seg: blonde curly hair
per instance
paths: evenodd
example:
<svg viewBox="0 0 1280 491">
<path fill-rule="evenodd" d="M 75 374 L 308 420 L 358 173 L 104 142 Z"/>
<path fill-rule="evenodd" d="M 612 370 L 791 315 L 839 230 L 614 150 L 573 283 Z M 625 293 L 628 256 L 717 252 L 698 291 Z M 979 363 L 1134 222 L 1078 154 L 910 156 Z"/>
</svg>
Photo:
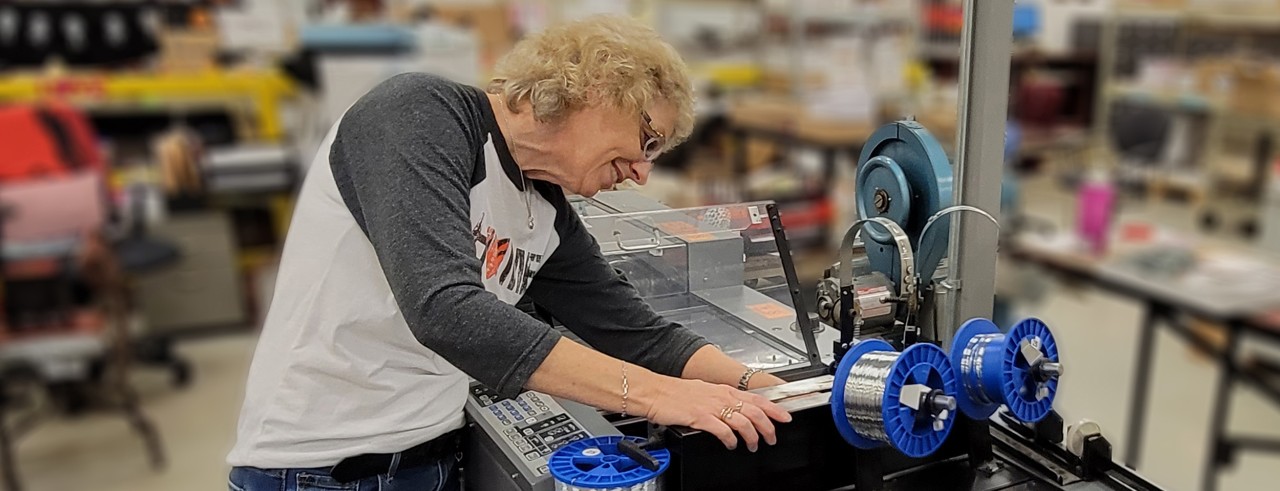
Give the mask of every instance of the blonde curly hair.
<svg viewBox="0 0 1280 491">
<path fill-rule="evenodd" d="M 542 122 L 556 122 L 578 109 L 601 103 L 638 114 L 653 101 L 662 97 L 675 106 L 677 118 L 662 150 L 668 150 L 688 137 L 694 125 L 693 90 L 686 65 L 673 47 L 661 39 L 657 32 L 634 19 L 617 16 L 593 16 L 584 19 L 559 25 L 525 38 L 499 60 L 486 90 L 502 96 L 511 111 L 518 112 L 521 102 L 529 102 L 535 119 Z"/>
</svg>

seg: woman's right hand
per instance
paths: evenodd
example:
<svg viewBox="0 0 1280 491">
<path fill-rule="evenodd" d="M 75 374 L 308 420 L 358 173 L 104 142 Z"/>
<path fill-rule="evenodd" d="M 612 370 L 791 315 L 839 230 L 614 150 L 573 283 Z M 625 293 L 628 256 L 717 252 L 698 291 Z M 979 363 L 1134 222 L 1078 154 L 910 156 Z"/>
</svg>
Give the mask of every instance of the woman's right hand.
<svg viewBox="0 0 1280 491">
<path fill-rule="evenodd" d="M 737 447 L 737 436 L 733 433 L 740 435 L 750 451 L 757 451 L 761 438 L 770 446 L 777 443 L 774 421 L 786 423 L 791 421 L 791 415 L 784 409 L 761 396 L 725 385 L 713 384 L 701 381 L 665 377 L 655 386 L 649 388 L 645 413 L 645 418 L 656 424 L 684 426 L 708 432 L 716 436 L 731 450 Z M 720 417 L 727 409 L 731 412 L 727 418 Z"/>
</svg>

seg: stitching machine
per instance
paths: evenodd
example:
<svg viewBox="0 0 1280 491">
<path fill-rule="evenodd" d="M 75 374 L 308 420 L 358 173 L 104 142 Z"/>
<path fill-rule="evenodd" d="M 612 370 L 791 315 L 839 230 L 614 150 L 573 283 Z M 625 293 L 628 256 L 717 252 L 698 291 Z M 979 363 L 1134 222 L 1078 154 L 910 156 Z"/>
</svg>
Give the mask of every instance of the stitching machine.
<svg viewBox="0 0 1280 491">
<path fill-rule="evenodd" d="M 463 476 L 466 488 L 477 490 L 891 490 L 1155 490 L 1161 488 L 1111 460 L 1111 446 L 1096 423 L 1083 422 L 1067 428 L 1052 406 L 1065 371 L 1058 345 L 1049 327 L 1035 318 L 1000 327 L 988 320 L 993 299 L 996 234 L 989 213 L 998 207 L 1005 121 L 1013 1 L 964 0 L 957 160 L 953 165 L 932 135 L 915 121 L 899 121 L 876 130 L 862 149 L 857 168 L 857 221 L 846 231 L 835 263 L 818 285 L 815 320 L 806 311 L 777 207 L 767 202 L 672 210 L 631 193 L 606 193 L 578 203 L 578 211 L 612 263 L 659 312 L 702 334 L 739 361 L 774 373 L 789 383 L 757 391 L 792 412 L 793 422 L 779 426 L 777 445 L 729 451 L 713 436 L 686 428 L 658 427 L 532 392 L 508 401 L 475 384 L 466 407 L 471 430 Z"/>
<path fill-rule="evenodd" d="M 1111 448 L 1096 424 L 1086 423 L 1067 430 L 1051 407 L 1065 369 L 1050 327 L 1032 318 L 1004 329 L 981 317 L 964 322 L 952 339 L 939 339 L 939 295 L 948 291 L 947 236 L 951 215 L 962 211 L 995 220 L 974 207 L 943 207 L 949 200 L 952 167 L 927 129 L 906 120 L 879 129 L 859 160 L 859 219 L 845 235 L 838 259 L 818 289 L 818 316 L 835 327 L 827 327 L 804 313 L 794 267 L 777 208 L 766 202 L 672 210 L 632 192 L 610 192 L 574 204 L 612 263 L 659 312 L 698 331 L 741 362 L 778 374 L 790 383 L 758 391 L 792 412 L 794 421 L 779 428 L 777 446 L 728 451 L 712 436 L 684 428 L 654 427 L 533 392 L 505 401 L 477 384 L 466 406 L 472 429 L 464 475 L 469 490 L 618 489 L 713 490 L 976 489 L 1160 489 L 1111 460 Z"/>
</svg>

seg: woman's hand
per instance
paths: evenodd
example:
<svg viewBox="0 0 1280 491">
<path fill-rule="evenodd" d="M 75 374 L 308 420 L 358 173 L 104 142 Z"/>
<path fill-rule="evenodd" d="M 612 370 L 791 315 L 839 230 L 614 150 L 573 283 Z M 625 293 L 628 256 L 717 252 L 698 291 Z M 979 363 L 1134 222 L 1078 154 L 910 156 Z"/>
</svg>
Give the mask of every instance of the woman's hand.
<svg viewBox="0 0 1280 491">
<path fill-rule="evenodd" d="M 645 387 L 645 418 L 656 424 L 685 426 L 711 433 L 717 437 L 731 450 L 737 447 L 737 436 L 733 433 L 740 435 L 750 451 L 757 451 L 761 438 L 769 445 L 777 444 L 776 431 L 773 421 L 785 423 L 791 421 L 791 415 L 785 410 L 761 396 L 723 385 L 713 384 L 697 380 L 689 380 L 664 377 L 649 387 Z"/>
</svg>

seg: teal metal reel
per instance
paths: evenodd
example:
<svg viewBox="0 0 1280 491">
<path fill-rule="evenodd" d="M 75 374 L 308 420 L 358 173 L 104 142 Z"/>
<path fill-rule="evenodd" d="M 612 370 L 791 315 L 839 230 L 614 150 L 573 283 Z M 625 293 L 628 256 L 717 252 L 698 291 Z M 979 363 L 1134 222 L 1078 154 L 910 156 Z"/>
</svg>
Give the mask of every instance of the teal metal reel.
<svg viewBox="0 0 1280 491">
<path fill-rule="evenodd" d="M 899 121 L 882 127 L 873 133 L 864 146 L 858 162 L 856 197 L 859 220 L 882 217 L 897 223 L 916 246 L 914 270 L 920 280 L 927 283 L 933 275 L 946 251 L 950 227 L 950 216 L 939 216 L 928 229 L 928 236 L 923 236 L 930 218 L 952 204 L 953 175 L 950 162 L 938 141 L 921 125 L 913 121 Z M 874 222 L 865 224 L 864 238 L 867 254 L 873 269 L 887 274 L 894 283 L 902 284 L 900 255 L 887 228 Z"/>
</svg>

